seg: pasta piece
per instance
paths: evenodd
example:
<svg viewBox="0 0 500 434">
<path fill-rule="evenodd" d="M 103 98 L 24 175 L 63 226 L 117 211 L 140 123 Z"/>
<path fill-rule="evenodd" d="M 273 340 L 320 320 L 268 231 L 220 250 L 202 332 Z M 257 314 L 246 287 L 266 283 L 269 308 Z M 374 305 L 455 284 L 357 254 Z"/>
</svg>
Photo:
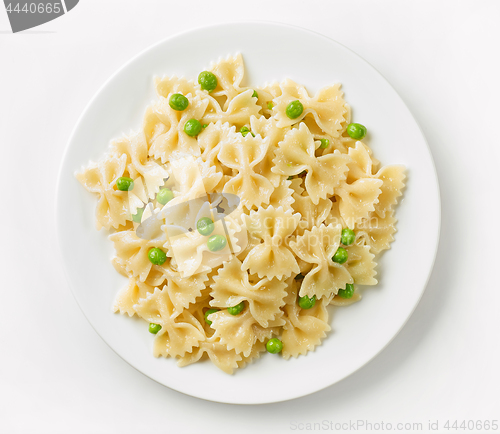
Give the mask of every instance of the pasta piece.
<svg viewBox="0 0 500 434">
<path fill-rule="evenodd" d="M 402 189 L 404 188 L 405 170 L 404 166 L 398 165 L 383 166 L 378 172 L 374 173 L 376 165 L 373 161 L 369 148 L 361 142 L 357 141 L 354 148 L 349 148 L 349 155 L 351 159 L 347 181 L 350 185 L 358 180 L 366 178 L 370 178 L 379 182 L 380 194 L 378 197 L 378 201 L 374 203 L 374 209 L 377 215 L 383 218 L 385 217 L 385 213 L 391 211 L 396 204 L 398 199 L 402 194 Z"/>
<path fill-rule="evenodd" d="M 266 83 L 264 86 L 260 87 L 257 88 L 257 91 L 263 91 L 271 96 L 273 100 L 276 98 L 280 97 L 282 94 L 282 90 L 279 83 L 275 81 L 275 82 L 270 83 Z"/>
<path fill-rule="evenodd" d="M 287 283 L 287 289 L 286 287 L 287 294 L 285 298 L 285 304 L 288 305 L 292 305 L 298 302 L 298 290 L 300 285 L 299 281 L 300 282 L 297 278 L 297 276 L 293 277 L 291 276 L 285 280 L 286 285 Z"/>
<path fill-rule="evenodd" d="M 306 262 L 313 264 L 313 268 L 303 279 L 299 294 L 301 296 L 307 295 L 311 298 L 315 295 L 319 300 L 323 297 L 329 297 L 333 294 L 337 294 L 338 290 L 344 288 L 347 283 L 353 284 L 353 279 L 344 265 L 338 264 L 331 259 L 339 247 L 342 227 L 332 225 L 326 226 L 322 223 L 319 227 L 315 227 L 310 231 L 305 231 L 304 235 L 297 237 L 296 241 L 290 242 L 290 246 L 297 256 Z"/>
<path fill-rule="evenodd" d="M 167 292 L 156 288 L 154 292 L 134 306 L 136 313 L 148 322 L 161 325 L 161 330 L 155 335 L 153 351 L 155 357 L 182 357 L 194 347 L 199 345 L 205 338 L 202 325 L 186 309 L 180 315 L 174 316 L 174 307 L 169 297 Z"/>
<path fill-rule="evenodd" d="M 311 133 L 315 141 L 315 142 L 320 141 L 324 139 L 328 140 L 328 144 L 327 148 L 322 148 L 318 146 L 321 145 L 317 143 L 317 147 L 315 152 L 316 156 L 320 156 L 330 154 L 337 150 L 342 153 L 346 154 L 348 149 L 342 140 L 342 136 L 338 138 L 335 138 L 325 133 L 316 123 L 313 117 L 307 115 L 301 122 L 305 124 Z"/>
<path fill-rule="evenodd" d="M 174 198 L 163 207 L 159 213 L 159 218 L 164 219 L 165 225 L 175 225 L 185 229 L 185 231 L 196 228 L 196 218 L 204 204 L 211 204 L 207 192 L 211 190 L 219 181 L 221 176 L 215 172 L 213 167 L 206 171 L 199 167 L 195 162 L 188 159 L 174 160 L 172 164 L 175 174 L 174 185 L 171 187 L 174 192 Z"/>
<path fill-rule="evenodd" d="M 353 229 L 356 223 L 367 217 L 374 210 L 376 205 L 379 201 L 378 197 L 380 196 L 383 182 L 379 179 L 363 178 L 357 180 L 351 184 L 343 183 L 337 188 L 335 192 L 339 199 L 339 212 L 349 228 Z"/>
<path fill-rule="evenodd" d="M 243 58 L 239 52 L 237 55 L 228 57 L 212 65 L 210 70 L 217 78 L 218 83 L 211 95 L 215 97 L 224 97 L 225 99 L 224 110 L 226 110 L 233 99 L 239 94 L 247 88 L 241 88 L 241 82 L 244 75 L 244 67 Z"/>
<path fill-rule="evenodd" d="M 243 359 L 241 354 L 237 354 L 235 350 L 228 350 L 226 346 L 220 342 L 220 339 L 212 336 L 200 343 L 199 347 L 193 348 L 193 352 L 186 353 L 178 360 L 177 365 L 181 367 L 200 361 L 205 355 L 220 369 L 229 374 L 232 374 L 239 366 Z"/>
<path fill-rule="evenodd" d="M 239 250 L 233 247 L 232 251 L 237 255 L 246 248 L 249 241 L 248 238 L 248 233 L 245 226 L 243 218 L 244 212 L 244 207 L 239 203 L 233 203 L 227 198 L 234 199 L 236 196 L 226 194 L 222 194 L 223 200 L 217 204 L 217 210 L 222 206 L 222 211 L 223 215 L 228 217 L 233 223 L 236 229 L 234 233 L 236 243 L 239 247 Z M 212 194 L 211 197 L 215 197 Z"/>
<path fill-rule="evenodd" d="M 122 314 L 126 314 L 131 317 L 136 313 L 134 307 L 141 300 L 145 298 L 150 294 L 154 292 L 154 287 L 145 283 L 141 282 L 132 276 L 129 280 L 127 285 L 119 292 L 115 298 L 113 306 L 113 311 Z"/>
<path fill-rule="evenodd" d="M 262 243 L 258 244 L 249 252 L 242 265 L 243 269 L 249 269 L 252 274 L 258 274 L 259 277 L 276 278 L 282 281 L 283 277 L 288 277 L 292 273 L 298 273 L 299 269 L 293 254 L 285 244 L 288 238 L 295 230 L 300 219 L 300 215 L 296 214 L 292 214 L 291 210 L 285 212 L 282 207 L 276 208 L 270 206 L 266 209 L 260 208 L 257 212 L 252 211 L 249 216 L 245 216 L 246 226 L 248 231 L 252 237 L 262 240 Z"/>
<path fill-rule="evenodd" d="M 133 179 L 142 176 L 147 195 L 150 199 L 154 199 L 160 188 L 164 185 L 165 181 L 169 176 L 168 172 L 164 166 L 159 164 L 152 160 L 148 160 L 148 149 L 146 140 L 144 134 L 140 133 L 114 141 L 111 145 L 111 153 L 117 157 L 126 156 L 127 160 L 126 166 L 128 172 Z"/>
<path fill-rule="evenodd" d="M 339 296 L 338 295 L 334 297 L 330 303 L 332 305 L 342 307 L 348 306 L 357 302 L 360 301 L 362 297 L 360 293 L 356 292 L 355 291 L 353 295 L 350 299 L 345 299 Z"/>
<path fill-rule="evenodd" d="M 196 81 L 192 80 L 187 80 L 186 78 L 182 77 L 179 78 L 175 76 L 171 77 L 165 76 L 161 78 L 157 77 L 155 79 L 155 86 L 156 92 L 159 97 L 168 98 L 170 94 L 179 93 L 185 95 L 189 94 L 194 95 L 201 91 L 201 87 Z"/>
<path fill-rule="evenodd" d="M 213 336 L 226 346 L 228 350 L 235 350 L 239 355 L 240 353 L 245 357 L 249 357 L 256 342 L 262 342 L 270 338 L 276 330 L 272 327 L 278 327 L 284 324 L 283 320 L 280 315 L 279 319 L 269 323 L 269 328 L 264 328 L 259 325 L 249 309 L 245 309 L 241 314 L 234 316 L 230 314 L 225 310 L 217 312 L 211 315 L 212 327 L 215 331 Z"/>
<path fill-rule="evenodd" d="M 268 139 L 269 145 L 265 158 L 256 166 L 256 172 L 264 176 L 277 188 L 280 183 L 282 178 L 279 174 L 275 173 L 271 170 L 274 165 L 273 160 L 275 157 L 275 152 L 278 147 L 279 142 L 283 140 L 288 129 L 277 128 L 275 119 L 267 119 L 264 117 L 258 117 L 252 116 L 250 120 L 250 126 L 251 130 L 255 135 L 259 135 L 264 139 Z"/>
<path fill-rule="evenodd" d="M 134 179 L 134 188 L 130 191 L 120 191 L 116 189 L 116 182 L 118 178 L 129 175 L 125 171 L 127 157 L 124 155 L 118 158 L 113 156 L 109 156 L 97 163 L 92 163 L 85 169 L 76 173 L 76 177 L 79 181 L 89 192 L 98 194 L 99 198 L 96 208 L 96 226 L 99 231 L 103 227 L 108 230 L 112 228 L 118 229 L 121 226 L 125 225 L 127 220 L 131 220 L 131 216 L 136 213 L 138 208 L 142 207 L 147 200 L 141 178 Z"/>
<path fill-rule="evenodd" d="M 274 112 L 274 105 L 273 100 L 281 95 L 281 90 L 277 81 L 272 83 L 267 83 L 263 86 L 254 88 L 258 94 L 258 104 L 262 107 L 262 112 L 265 118 L 269 118 L 273 116 Z"/>
<path fill-rule="evenodd" d="M 405 173 L 405 167 L 401 165 L 394 165 L 390 166 L 385 166 L 380 169 L 375 176 L 384 183 L 380 186 L 381 192 L 378 203 L 375 206 L 375 213 L 384 219 L 387 213 L 391 213 L 393 208 L 397 203 L 398 199 L 402 194 L 402 190 L 405 186 L 404 181 L 406 177 Z"/>
<path fill-rule="evenodd" d="M 290 187 L 294 192 L 294 194 L 301 195 L 303 194 L 305 190 L 302 186 L 302 185 L 304 178 L 301 176 L 299 176 L 291 179 L 291 183 Z"/>
<path fill-rule="evenodd" d="M 256 99 L 252 97 L 253 91 L 250 89 L 245 91 L 232 99 L 226 109 L 222 110 L 214 98 L 210 96 L 206 101 L 210 104 L 210 108 L 204 115 L 201 121 L 203 123 L 215 123 L 219 121 L 223 123 L 229 123 L 236 126 L 238 129 L 245 125 L 249 124 L 251 116 L 258 116 L 259 112 L 261 109 L 256 103 Z"/>
<path fill-rule="evenodd" d="M 372 158 L 370 154 L 369 148 L 363 143 L 357 140 L 354 147 L 349 148 L 348 153 L 351 159 L 351 160 L 348 164 L 349 170 L 346 182 L 351 183 L 359 179 L 373 176 L 373 167 Z"/>
<path fill-rule="evenodd" d="M 207 192 L 214 188 L 221 179 L 221 174 L 215 173 L 215 168 L 199 164 L 191 155 L 186 157 L 174 160 L 170 163 L 174 175 L 171 188 L 173 189 L 175 197 L 166 204 L 161 210 L 158 215 L 158 221 L 163 231 L 168 234 L 168 226 L 177 226 L 171 236 L 176 236 L 188 231 L 195 229 L 198 215 L 204 204 L 208 204 L 210 209 L 210 202 Z M 209 209 L 206 217 L 212 217 Z"/>
<path fill-rule="evenodd" d="M 135 231 L 130 230 L 114 233 L 108 237 L 114 244 L 116 255 L 112 260 L 116 267 L 121 267 L 126 273 L 127 277 L 135 277 L 141 282 L 146 283 L 152 286 L 157 286 L 164 282 L 167 276 L 172 274 L 174 271 L 168 259 L 163 265 L 155 265 L 151 263 L 148 257 L 149 250 L 154 247 L 163 249 L 165 242 L 164 240 L 147 240 L 140 238 L 136 235 Z"/>
<path fill-rule="evenodd" d="M 261 241 L 259 238 L 255 237 L 251 234 L 248 234 L 246 247 L 237 255 L 238 259 L 243 260 L 248 256 L 248 254 L 253 248 L 261 243 Z"/>
<path fill-rule="evenodd" d="M 360 239 L 370 247 L 372 253 L 378 254 L 382 251 L 390 248 L 390 243 L 394 241 L 394 237 L 393 236 L 396 231 L 396 224 L 397 220 L 394 218 L 393 211 L 386 212 L 386 213 L 384 218 L 379 218 L 376 214 L 372 214 L 371 217 L 363 220 L 357 224 L 355 229 L 358 241 Z"/>
<path fill-rule="evenodd" d="M 314 204 L 309 196 L 304 196 L 300 194 L 294 193 L 293 198 L 294 198 L 294 202 L 292 206 L 294 211 L 300 215 L 301 217 L 297 230 L 297 235 L 302 235 L 307 230 L 312 230 L 314 226 L 318 226 L 323 223 L 330 213 L 332 206 L 332 202 L 328 199 L 320 199 L 317 205 Z"/>
<path fill-rule="evenodd" d="M 331 199 L 332 203 L 332 206 L 329 214 L 325 220 L 325 225 L 329 226 L 327 225 L 333 224 L 334 226 L 339 225 L 343 227 L 348 227 L 343 219 L 339 210 L 339 201 L 337 201 L 336 197 L 332 197 Z"/>
<path fill-rule="evenodd" d="M 126 161 L 126 170 L 133 179 L 143 174 L 139 171 L 148 160 L 148 149 L 144 134 L 142 133 L 141 133 L 123 137 L 117 140 L 112 140 L 110 147 L 110 154 L 117 158 L 119 158 L 125 155 Z"/>
<path fill-rule="evenodd" d="M 162 210 L 163 215 L 166 209 L 195 200 L 201 199 L 205 201 L 208 197 L 208 192 L 212 191 L 222 178 L 222 173 L 217 173 L 215 168 L 207 164 L 201 163 L 200 159 L 195 160 L 192 156 L 188 156 L 171 161 L 171 166 L 173 174 L 173 182 L 172 189 L 175 194 L 175 198 L 168 202 Z"/>
<path fill-rule="evenodd" d="M 202 295 L 202 290 L 205 288 L 208 278 L 206 274 L 198 274 L 185 278 L 181 277 L 177 274 L 173 274 L 167 278 L 167 284 L 163 287 L 162 291 L 166 291 L 173 305 L 174 309 L 172 315 L 175 317 L 182 313 L 184 309 L 188 309 L 190 304 L 195 303 L 196 299 Z"/>
<path fill-rule="evenodd" d="M 208 125 L 198 136 L 198 143 L 202 152 L 201 159 L 211 167 L 215 167 L 216 172 L 225 175 L 232 175 L 232 170 L 225 166 L 218 160 L 218 154 L 222 144 L 231 134 L 236 132 L 234 127 L 230 127 L 228 123 L 222 124 L 220 121 L 216 123 Z"/>
<path fill-rule="evenodd" d="M 285 323 L 281 339 L 283 346 L 282 355 L 287 360 L 291 357 L 297 358 L 300 355 L 305 355 L 308 351 L 312 351 L 316 346 L 321 344 L 321 341 L 331 329 L 328 323 L 328 313 L 323 303 L 317 302 L 313 308 L 309 309 L 300 309 L 297 302 L 297 290 L 295 285 L 290 286 L 290 303 L 284 307 L 284 319 Z"/>
<path fill-rule="evenodd" d="M 326 199 L 327 195 L 333 195 L 335 190 L 341 182 L 346 179 L 347 165 L 349 161 L 349 157 L 338 152 L 319 157 L 315 157 L 315 143 L 313 137 L 305 124 L 301 123 L 299 129 L 294 129 L 287 133 L 284 140 L 280 143 L 274 160 L 275 166 L 272 171 L 281 175 L 290 176 L 297 175 L 305 170 L 307 173 L 305 180 L 305 187 L 314 204 L 318 204 L 320 199 Z"/>
<path fill-rule="evenodd" d="M 316 155 L 324 155 L 332 153 L 336 150 L 340 151 L 342 153 L 348 153 L 349 148 L 355 147 L 357 140 L 352 138 L 347 134 L 346 129 L 351 122 L 351 109 L 349 105 L 345 104 L 347 111 L 344 117 L 345 121 L 341 125 L 342 134 L 337 137 L 333 137 L 327 134 L 319 127 L 311 116 L 305 116 L 304 121 L 310 130 L 316 140 L 327 139 L 329 140 L 329 144 L 325 149 L 320 148 L 316 150 Z"/>
<path fill-rule="evenodd" d="M 268 119 L 273 116 L 273 95 L 267 91 L 261 88 L 256 88 L 255 90 L 257 93 L 257 105 L 261 108 L 260 112 L 262 113 L 262 117 Z"/>
<path fill-rule="evenodd" d="M 270 181 L 261 175 L 255 173 L 254 168 L 263 159 L 266 154 L 269 144 L 268 140 L 258 137 L 252 137 L 249 133 L 245 138 L 240 134 L 235 134 L 222 145 L 217 158 L 226 166 L 236 170 L 238 174 L 231 179 L 224 187 L 223 192 L 233 194 L 239 197 L 243 206 L 250 210 L 254 206 L 259 206 L 263 203 L 268 203 L 273 190 L 273 186 Z"/>
<path fill-rule="evenodd" d="M 144 115 L 142 127 L 142 132 L 145 136 L 149 156 L 149 149 L 156 139 L 161 136 L 167 133 L 172 125 L 162 123 L 159 116 L 155 111 L 153 106 L 148 106 Z"/>
<path fill-rule="evenodd" d="M 238 366 L 240 369 L 245 367 L 249 364 L 260 358 L 263 353 L 266 352 L 266 346 L 265 342 L 257 341 L 253 346 L 251 351 L 248 357 L 242 357 L 242 360 L 237 362 Z"/>
<path fill-rule="evenodd" d="M 164 163 L 180 155 L 188 154 L 196 156 L 200 156 L 200 150 L 196 139 L 187 135 L 184 131 L 184 124 L 191 119 L 200 119 L 206 111 L 209 101 L 198 96 L 194 97 L 188 93 L 189 107 L 183 111 L 176 111 L 170 107 L 169 102 L 170 95 L 166 98 L 160 97 L 160 101 L 152 107 L 153 113 L 146 113 L 148 117 L 156 116 L 157 122 L 163 124 L 162 133 L 156 136 L 149 149 L 149 155 L 159 160 Z"/>
<path fill-rule="evenodd" d="M 299 266 L 300 272 L 301 275 L 304 276 L 313 268 L 313 264 L 307 262 L 303 260 L 299 257 L 296 258 L 296 259 Z"/>
<path fill-rule="evenodd" d="M 161 208 L 157 207 L 155 208 L 154 204 L 150 202 L 145 207 L 142 215 L 140 224 L 136 227 L 137 223 L 134 223 L 134 228 L 136 233 L 139 238 L 146 240 L 150 240 L 165 241 L 166 239 L 164 234 L 161 228 L 163 221 L 159 215 Z"/>
<path fill-rule="evenodd" d="M 347 110 L 339 84 L 323 88 L 315 96 L 311 98 L 306 89 L 289 79 L 280 84 L 282 95 L 274 99 L 275 107 L 275 117 L 278 127 L 283 128 L 295 124 L 303 119 L 309 114 L 313 117 L 317 125 L 326 133 L 334 138 L 339 137 L 342 126 L 345 121 Z M 289 103 L 298 99 L 303 104 L 303 112 L 297 119 L 290 119 L 286 114 L 286 109 Z"/>
<path fill-rule="evenodd" d="M 292 205 L 295 200 L 293 196 L 294 190 L 290 188 L 292 181 L 286 179 L 288 178 L 280 177 L 282 178 L 280 183 L 274 190 L 270 197 L 269 205 L 275 208 L 282 207 L 284 211 L 292 210 Z"/>
<path fill-rule="evenodd" d="M 202 296 L 204 295 L 206 299 L 206 309 L 210 308 L 209 303 L 211 299 L 210 292 L 212 291 L 212 287 L 215 282 L 214 281 L 214 277 L 218 275 L 219 272 L 223 266 L 223 264 L 212 268 L 211 272 L 207 274 L 208 279 L 206 283 L 206 286 L 204 291 L 202 291 Z"/>
<path fill-rule="evenodd" d="M 219 265 L 226 261 L 230 260 L 233 255 L 240 252 L 244 246 L 240 246 L 236 233 L 242 230 L 241 226 L 236 223 L 230 216 L 222 216 L 218 214 L 213 214 L 208 203 L 207 206 L 202 207 L 192 225 L 193 230 L 189 231 L 188 228 L 169 224 L 167 224 L 162 227 L 167 235 L 169 248 L 167 255 L 175 259 L 179 273 L 185 278 L 200 273 L 207 273 L 214 267 Z M 214 252 L 210 251 L 207 242 L 207 237 L 195 230 L 195 222 L 204 217 L 209 217 L 214 223 L 214 229 L 210 236 L 219 235 L 223 237 L 227 240 L 226 246 L 221 250 Z"/>
<path fill-rule="evenodd" d="M 248 303 L 249 311 L 257 323 L 263 327 L 268 327 L 269 322 L 275 320 L 276 316 L 281 313 L 280 308 L 284 303 L 284 298 L 286 294 L 285 288 L 286 284 L 276 279 L 260 279 L 255 283 L 251 282 L 247 271 L 242 270 L 242 264 L 237 258 L 233 258 L 230 262 L 226 262 L 223 267 L 214 278 L 215 283 L 212 287 L 213 289 L 211 293 L 212 299 L 209 304 L 214 307 L 225 308 L 234 306 L 244 301 Z"/>
<path fill-rule="evenodd" d="M 213 330 L 209 326 L 205 320 L 205 314 L 208 309 L 210 309 L 209 301 L 211 300 L 210 293 L 211 289 L 209 285 L 210 285 L 210 278 L 208 274 L 207 277 L 208 278 L 205 282 L 205 287 L 201 291 L 200 295 L 196 299 L 194 303 L 190 304 L 188 309 L 189 311 L 203 327 L 207 339 L 213 335 Z"/>
<path fill-rule="evenodd" d="M 354 283 L 362 285 L 375 285 L 378 283 L 375 277 L 377 273 L 375 270 L 376 264 L 374 260 L 375 255 L 370 252 L 370 246 L 362 246 L 355 244 L 346 247 L 348 254 L 348 259 L 345 265 L 345 267 L 353 279 Z"/>
</svg>

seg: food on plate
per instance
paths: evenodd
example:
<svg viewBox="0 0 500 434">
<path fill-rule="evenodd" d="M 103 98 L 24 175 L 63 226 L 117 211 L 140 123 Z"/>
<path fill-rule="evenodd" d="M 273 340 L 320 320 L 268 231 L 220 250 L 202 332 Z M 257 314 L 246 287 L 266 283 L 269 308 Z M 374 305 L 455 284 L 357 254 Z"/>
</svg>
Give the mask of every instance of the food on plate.
<svg viewBox="0 0 500 434">
<path fill-rule="evenodd" d="M 243 86 L 244 64 L 240 54 L 215 62 L 195 80 L 166 76 L 155 80 L 158 99 L 146 109 L 141 130 L 113 141 L 106 155 L 75 174 L 85 188 L 97 196 L 96 229 L 105 229 L 116 250 L 112 265 L 129 281 L 118 293 L 113 307 L 115 312 L 144 319 L 154 337 L 153 355 L 176 358 L 180 367 L 208 358 L 223 371 L 230 373 L 268 352 L 288 359 L 313 351 L 330 330 L 329 305 L 345 306 L 361 300 L 360 286 L 377 285 L 376 257 L 391 246 L 396 230 L 395 207 L 404 187 L 405 169 L 402 165 L 381 166 L 366 143 L 367 127 L 351 121 L 351 112 L 338 83 L 328 86 L 311 95 L 306 88 L 290 79 L 252 87 Z"/>
</svg>

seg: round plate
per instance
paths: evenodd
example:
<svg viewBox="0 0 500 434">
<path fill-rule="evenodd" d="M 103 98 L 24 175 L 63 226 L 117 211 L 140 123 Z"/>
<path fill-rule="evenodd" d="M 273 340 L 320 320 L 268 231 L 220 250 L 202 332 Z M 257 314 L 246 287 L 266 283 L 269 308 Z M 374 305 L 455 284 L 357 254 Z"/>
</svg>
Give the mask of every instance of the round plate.
<svg viewBox="0 0 500 434">
<path fill-rule="evenodd" d="M 171 37 L 149 48 L 134 58 L 109 79 L 93 98 L 78 121 L 67 147 L 60 173 L 57 204 L 58 233 L 62 259 L 73 293 L 86 317 L 105 342 L 128 363 L 149 377 L 170 388 L 199 398 L 226 403 L 251 404 L 276 402 L 304 396 L 332 385 L 356 371 L 374 357 L 392 340 L 408 319 L 421 297 L 432 268 L 438 241 L 440 218 L 439 190 L 433 161 L 424 137 L 415 120 L 397 93 L 374 68 L 347 48 L 328 38 L 296 27 L 262 22 L 244 22 L 206 27 Z M 91 160 L 97 160 L 107 149 L 111 139 L 140 128 L 145 107 L 155 98 L 153 77 L 167 74 L 194 78 L 212 62 L 237 52 L 242 52 L 246 67 L 246 83 L 256 85 L 289 77 L 314 92 L 324 86 L 342 82 L 345 99 L 352 106 L 353 119 L 367 126 L 369 133 L 368 143 L 382 164 L 405 164 L 408 170 L 407 187 L 397 213 L 399 224 L 393 247 L 382 256 L 378 269 L 379 285 L 363 289 L 363 300 L 346 308 L 334 308 L 331 320 L 332 330 L 315 351 L 288 361 L 276 355 L 264 354 L 261 359 L 232 375 L 226 374 L 207 361 L 179 369 L 173 359 L 155 358 L 152 354 L 152 337 L 144 321 L 112 313 L 111 306 L 116 293 L 127 281 L 114 270 L 110 262 L 114 250 L 104 231 L 96 232 L 94 220 L 96 198 L 85 190 L 74 177 L 74 172 Z M 303 382 L 298 380 L 304 372 L 315 372 Z"/>
</svg>

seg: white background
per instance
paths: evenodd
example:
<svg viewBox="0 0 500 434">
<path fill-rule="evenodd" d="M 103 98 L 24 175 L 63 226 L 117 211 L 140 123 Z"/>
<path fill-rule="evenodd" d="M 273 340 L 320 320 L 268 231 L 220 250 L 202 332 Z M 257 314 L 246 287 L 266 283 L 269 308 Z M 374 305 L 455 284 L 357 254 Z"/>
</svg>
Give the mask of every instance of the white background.
<svg viewBox="0 0 500 434">
<path fill-rule="evenodd" d="M 404 423 L 421 422 L 426 432 L 428 421 L 459 421 L 500 419 L 500 333 L 499 235 L 499 81 L 500 1 L 353 1 L 283 0 L 223 1 L 83 0 L 67 15 L 30 31 L 12 35 L 5 11 L 0 9 L 0 168 L 2 176 L 0 223 L 3 230 L 0 243 L 0 433 L 207 433 L 273 433 L 306 432 L 299 423 L 357 421 Z M 349 47 L 375 66 L 398 91 L 423 129 L 436 163 L 442 195 L 442 232 L 436 264 L 423 299 L 402 332 L 376 359 L 347 379 L 314 395 L 288 402 L 262 406 L 232 406 L 201 401 L 167 389 L 134 370 L 109 349 L 89 325 L 71 295 L 56 254 L 54 214 L 56 180 L 63 151 L 74 124 L 90 98 L 116 69 L 146 47 L 175 33 L 215 22 L 263 19 L 298 25 L 322 33 Z M 300 378 L 277 378 L 275 383 L 305 381 L 311 372 Z"/>
</svg>

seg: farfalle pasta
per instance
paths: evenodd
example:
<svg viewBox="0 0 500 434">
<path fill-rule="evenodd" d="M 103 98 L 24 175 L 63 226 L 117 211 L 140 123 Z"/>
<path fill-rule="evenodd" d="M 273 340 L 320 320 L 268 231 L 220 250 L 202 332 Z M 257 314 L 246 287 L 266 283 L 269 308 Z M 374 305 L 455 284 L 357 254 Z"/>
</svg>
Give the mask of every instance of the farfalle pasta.
<svg viewBox="0 0 500 434">
<path fill-rule="evenodd" d="M 246 226 L 249 235 L 261 241 L 248 253 L 242 265 L 242 269 L 249 269 L 252 273 L 262 277 L 283 279 L 283 277 L 288 277 L 292 273 L 299 274 L 299 268 L 294 256 L 290 250 L 283 241 L 288 239 L 295 230 L 300 220 L 300 215 L 296 214 L 292 214 L 290 210 L 285 212 L 281 207 L 275 209 L 271 204 L 265 209 L 259 208 L 259 211 L 252 211 L 249 216 L 245 216 Z"/>
<path fill-rule="evenodd" d="M 290 131 L 286 134 L 282 142 L 279 143 L 276 152 L 276 158 L 273 160 L 275 164 L 272 171 L 281 175 L 291 176 L 298 175 L 304 172 L 306 173 L 304 184 L 308 194 L 314 204 L 317 205 L 320 199 L 324 199 L 333 194 L 335 190 L 346 177 L 346 173 L 348 169 L 347 164 L 350 158 L 336 150 L 333 154 L 318 156 L 315 155 L 316 145 L 312 134 L 307 127 L 305 123 L 300 123 L 298 128 Z M 331 167 L 335 167 L 336 171 L 332 173 Z"/>
<path fill-rule="evenodd" d="M 243 58 L 239 53 L 211 64 L 196 80 L 173 76 L 154 79 L 158 99 L 145 109 L 141 130 L 113 141 L 104 156 L 76 173 L 76 177 L 87 190 L 97 196 L 96 227 L 110 232 L 109 238 L 116 250 L 111 263 L 128 281 L 118 292 L 112 310 L 117 313 L 140 318 L 149 323 L 154 356 L 175 358 L 180 367 L 207 359 L 229 374 L 261 357 L 266 350 L 287 359 L 312 352 L 330 332 L 331 305 L 342 308 L 362 299 L 362 286 L 377 285 L 377 255 L 391 246 L 396 230 L 395 208 L 404 188 L 405 168 L 400 165 L 381 166 L 363 139 L 367 128 L 351 121 L 351 111 L 338 84 L 327 86 L 314 95 L 290 79 L 254 87 L 245 85 Z"/>
</svg>

